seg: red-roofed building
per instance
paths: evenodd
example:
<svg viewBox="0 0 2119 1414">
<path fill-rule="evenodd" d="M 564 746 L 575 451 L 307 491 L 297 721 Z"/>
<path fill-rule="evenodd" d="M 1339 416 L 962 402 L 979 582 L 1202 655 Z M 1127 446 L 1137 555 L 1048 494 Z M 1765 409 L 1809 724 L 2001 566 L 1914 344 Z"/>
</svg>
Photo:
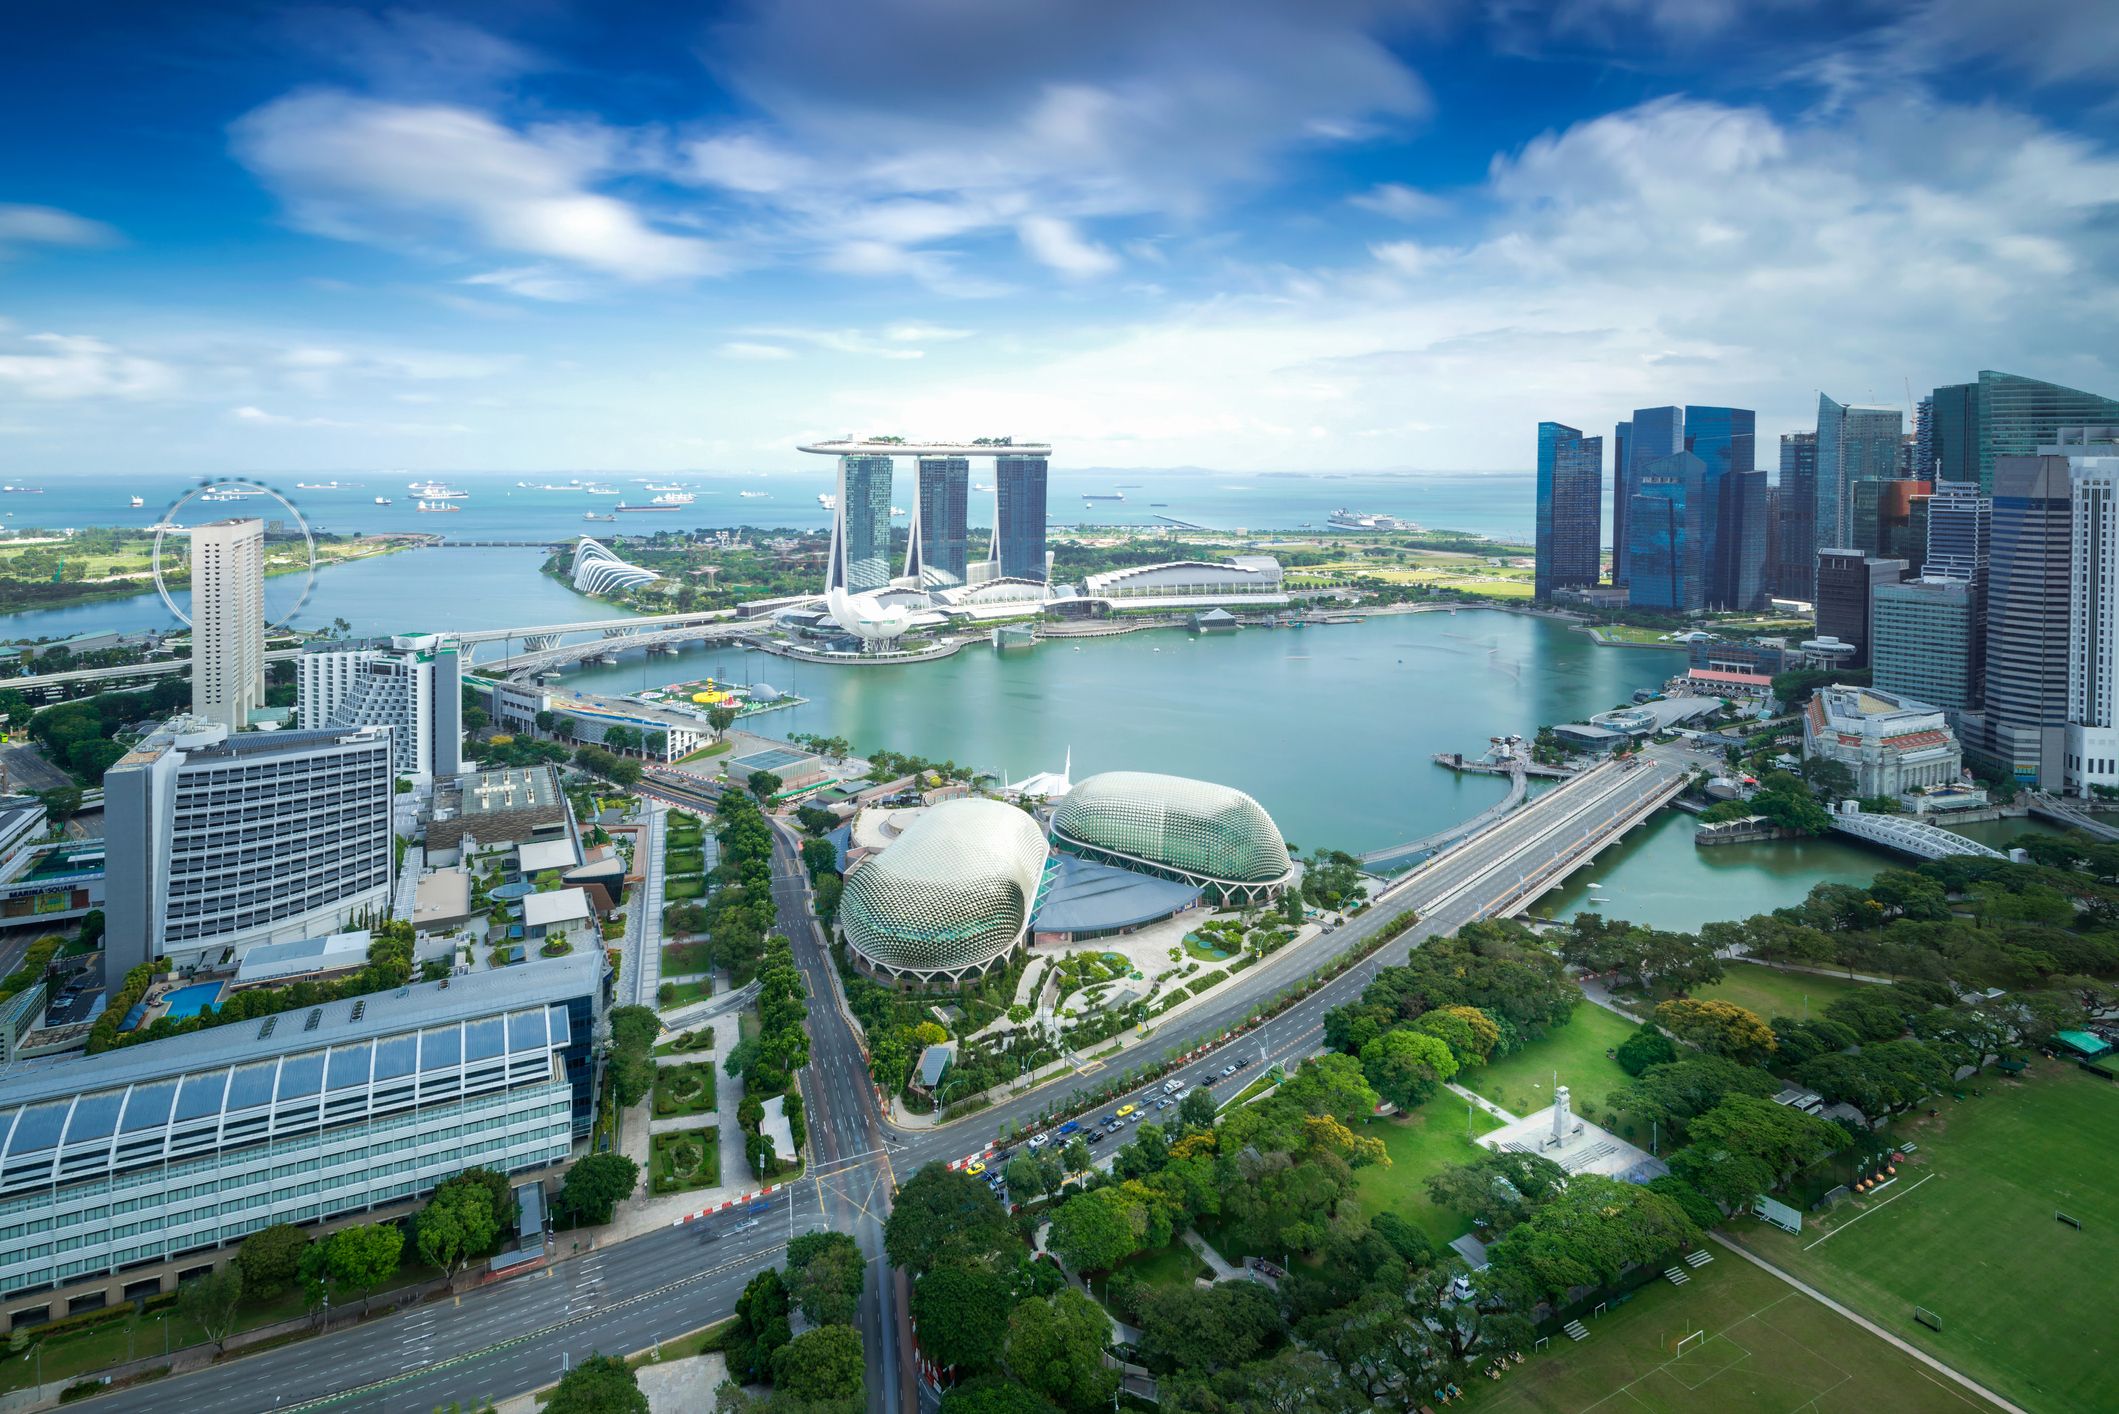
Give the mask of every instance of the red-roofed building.
<svg viewBox="0 0 2119 1414">
<path fill-rule="evenodd" d="M 1887 690 L 1835 685 L 1815 692 L 1804 714 L 1804 757 L 1837 760 L 1853 773 L 1861 796 L 1892 796 L 1939 785 L 1955 784 L 1963 775 L 1960 747 L 1941 709 Z"/>
<path fill-rule="evenodd" d="M 1696 667 L 1691 669 L 1681 678 L 1675 678 L 1666 686 L 1672 694 L 1762 699 L 1770 696 L 1772 680 L 1770 676 L 1753 673 Z"/>
</svg>

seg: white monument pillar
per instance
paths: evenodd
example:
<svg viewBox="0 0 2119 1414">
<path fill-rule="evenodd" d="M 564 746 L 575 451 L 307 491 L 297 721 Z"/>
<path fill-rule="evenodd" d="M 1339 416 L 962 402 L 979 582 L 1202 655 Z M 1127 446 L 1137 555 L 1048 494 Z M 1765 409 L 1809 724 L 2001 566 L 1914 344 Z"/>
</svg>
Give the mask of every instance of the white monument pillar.
<svg viewBox="0 0 2119 1414">
<path fill-rule="evenodd" d="M 1555 1088 L 1552 1110 L 1552 1137 L 1555 1145 L 1562 1143 L 1569 1129 L 1570 1111 L 1570 1093 L 1568 1087 L 1562 1085 Z"/>
</svg>

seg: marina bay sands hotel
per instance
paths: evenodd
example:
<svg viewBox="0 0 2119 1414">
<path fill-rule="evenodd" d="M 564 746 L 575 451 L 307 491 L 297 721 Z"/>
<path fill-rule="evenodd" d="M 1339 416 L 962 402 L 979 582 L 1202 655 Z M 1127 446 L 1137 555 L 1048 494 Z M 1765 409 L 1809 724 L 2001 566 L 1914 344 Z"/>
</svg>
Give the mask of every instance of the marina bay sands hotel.
<svg viewBox="0 0 2119 1414">
<path fill-rule="evenodd" d="M 916 459 L 917 484 L 906 559 L 899 576 L 928 588 L 946 588 L 1001 579 L 1049 582 L 1046 526 L 1049 444 L 1018 443 L 1006 438 L 986 438 L 964 443 L 910 443 L 896 437 L 830 441 L 800 446 L 799 451 L 838 457 L 837 488 L 826 590 L 857 594 L 887 589 L 893 580 L 889 551 L 895 458 L 906 455 Z M 996 524 L 988 557 L 976 567 L 969 562 L 968 518 L 972 460 L 992 458 Z"/>
</svg>

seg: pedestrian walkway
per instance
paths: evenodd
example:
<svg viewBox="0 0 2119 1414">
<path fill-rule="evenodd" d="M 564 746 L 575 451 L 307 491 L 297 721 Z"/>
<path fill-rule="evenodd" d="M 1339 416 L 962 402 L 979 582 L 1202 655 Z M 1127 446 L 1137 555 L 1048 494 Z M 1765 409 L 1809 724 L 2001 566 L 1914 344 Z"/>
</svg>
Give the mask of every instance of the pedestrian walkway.
<svg viewBox="0 0 2119 1414">
<path fill-rule="evenodd" d="M 1521 1118 L 1500 1106 L 1453 1082 L 1446 1082 L 1446 1088 L 1459 1097 L 1473 1104 L 1484 1111 L 1506 1123 L 1515 1123 Z"/>
<path fill-rule="evenodd" d="M 1183 1242 L 1213 1271 L 1215 1282 L 1251 1278 L 1253 1273 L 1229 1263 L 1196 1231 L 1188 1229 L 1183 1236 Z"/>
<path fill-rule="evenodd" d="M 1944 1376 L 2011 1414 L 2028 1414 L 2022 1408 L 1938 1360 L 1911 1344 L 1758 1256 L 1720 1232 L 1711 1232 L 1707 1235 L 1717 1243 Z"/>
</svg>

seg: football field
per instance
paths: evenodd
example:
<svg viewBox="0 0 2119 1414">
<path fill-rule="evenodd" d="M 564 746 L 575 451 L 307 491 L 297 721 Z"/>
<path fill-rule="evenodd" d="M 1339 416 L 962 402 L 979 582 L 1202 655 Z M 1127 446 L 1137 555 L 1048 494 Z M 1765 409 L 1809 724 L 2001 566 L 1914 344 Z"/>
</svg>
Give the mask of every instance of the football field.
<svg viewBox="0 0 2119 1414">
<path fill-rule="evenodd" d="M 1686 1286 L 1654 1282 L 1604 1316 L 1584 1320 L 1590 1336 L 1578 1343 L 1561 1334 L 1497 1381 L 1475 1378 L 1467 1407 L 1499 1414 L 1797 1414 L 1987 1414 L 1997 1408 L 1734 1254 L 1709 1245 L 1717 1260 L 1688 1272 Z"/>
</svg>

